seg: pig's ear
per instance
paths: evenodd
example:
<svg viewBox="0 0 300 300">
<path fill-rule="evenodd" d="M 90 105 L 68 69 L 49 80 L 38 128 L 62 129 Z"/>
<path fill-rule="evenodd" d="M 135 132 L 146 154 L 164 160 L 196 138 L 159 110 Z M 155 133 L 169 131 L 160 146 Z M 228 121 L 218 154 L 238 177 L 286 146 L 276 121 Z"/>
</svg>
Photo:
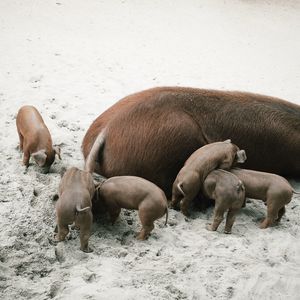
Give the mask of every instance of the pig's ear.
<svg viewBox="0 0 300 300">
<path fill-rule="evenodd" d="M 44 165 L 46 161 L 47 155 L 46 156 L 46 151 L 47 150 L 43 149 L 41 150 L 40 150 L 32 154 L 32 156 L 33 158 L 40 167 L 44 166 Z"/>
<path fill-rule="evenodd" d="M 231 139 L 228 139 L 223 142 L 227 143 L 231 143 Z"/>
<path fill-rule="evenodd" d="M 57 154 L 59 159 L 61 160 L 61 156 L 60 153 L 61 155 L 61 150 L 59 146 L 54 146 L 53 149 L 55 153 L 56 154 Z"/>
</svg>

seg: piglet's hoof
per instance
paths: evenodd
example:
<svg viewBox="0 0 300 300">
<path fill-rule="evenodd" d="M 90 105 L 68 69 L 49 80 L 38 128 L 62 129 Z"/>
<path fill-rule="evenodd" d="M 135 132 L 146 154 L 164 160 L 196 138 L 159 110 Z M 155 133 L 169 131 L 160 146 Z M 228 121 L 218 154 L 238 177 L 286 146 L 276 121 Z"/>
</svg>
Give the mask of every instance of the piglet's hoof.
<svg viewBox="0 0 300 300">
<path fill-rule="evenodd" d="M 225 230 L 224 233 L 227 234 L 231 234 L 231 231 Z"/>
<path fill-rule="evenodd" d="M 142 241 L 146 240 L 148 237 L 149 236 L 147 236 L 143 233 L 142 232 L 136 235 L 136 239 Z"/>
<path fill-rule="evenodd" d="M 267 220 L 266 219 L 260 223 L 260 226 L 259 224 L 260 229 L 265 229 L 269 227 L 268 225 L 269 225 Z"/>
<path fill-rule="evenodd" d="M 262 222 L 259 226 L 260 229 L 265 229 L 269 227 L 263 223 L 265 222 Z"/>
<path fill-rule="evenodd" d="M 175 210 L 179 210 L 180 209 L 178 204 L 176 204 L 172 202 L 171 201 L 168 205 L 168 207 Z"/>
<path fill-rule="evenodd" d="M 86 253 L 92 253 L 94 250 L 92 248 L 88 247 L 83 249 L 81 248 L 79 249 Z"/>
<path fill-rule="evenodd" d="M 50 244 L 56 246 L 57 245 L 59 241 L 56 239 L 56 235 L 52 236 L 54 237 L 48 237 L 48 240 Z"/>
<path fill-rule="evenodd" d="M 186 217 L 190 217 L 190 213 L 189 212 L 185 210 L 181 210 L 182 214 Z"/>
<path fill-rule="evenodd" d="M 206 227 L 207 230 L 209 231 L 213 231 L 212 226 L 211 224 L 207 224 Z"/>
<path fill-rule="evenodd" d="M 79 227 L 74 224 L 73 224 L 70 226 L 71 230 L 75 230 L 79 231 L 80 229 L 80 227 Z"/>
</svg>

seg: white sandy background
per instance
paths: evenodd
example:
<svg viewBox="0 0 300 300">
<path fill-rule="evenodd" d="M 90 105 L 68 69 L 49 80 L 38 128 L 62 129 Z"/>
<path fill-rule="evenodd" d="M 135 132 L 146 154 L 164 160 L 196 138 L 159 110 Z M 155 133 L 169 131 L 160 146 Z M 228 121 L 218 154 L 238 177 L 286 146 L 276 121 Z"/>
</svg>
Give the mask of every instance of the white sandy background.
<svg viewBox="0 0 300 300">
<path fill-rule="evenodd" d="M 288 206 L 286 215 L 279 226 L 263 230 L 258 229 L 259 220 L 266 214 L 265 206 L 259 201 L 250 201 L 238 216 L 231 235 L 223 235 L 223 224 L 217 233 L 208 232 L 204 227 L 213 214 L 211 209 L 204 213 L 194 212 L 191 219 L 187 220 L 178 212 L 170 210 L 169 226 L 163 227 L 164 218 L 158 221 L 151 237 L 145 242 L 136 241 L 133 234 L 140 228 L 136 212 L 123 211 L 120 218 L 113 227 L 103 215 L 94 225 L 90 242 L 95 251 L 91 255 L 79 251 L 78 232 L 72 231 L 71 240 L 54 245 L 49 242 L 55 221 L 53 196 L 56 192 L 60 179 L 59 172 L 62 167 L 76 166 L 82 167 L 81 141 L 91 122 L 103 111 L 122 97 L 136 91 L 155 86 L 175 85 L 256 92 L 279 97 L 300 104 L 300 1 L 259 1 L 226 1 L 216 0 L 162 1 L 30 0 L 0 0 L 0 279 L 0 299 L 7 299 L 256 299 L 300 299 L 300 198 L 295 196 Z M 38 108 L 51 132 L 55 143 L 61 145 L 63 161 L 56 161 L 50 174 L 44 174 L 33 163 L 26 172 L 21 163 L 21 154 L 16 148 L 18 141 L 15 119 L 18 108 L 25 104 L 31 104 Z M 294 187 L 300 189 L 299 180 L 290 180 Z"/>
</svg>

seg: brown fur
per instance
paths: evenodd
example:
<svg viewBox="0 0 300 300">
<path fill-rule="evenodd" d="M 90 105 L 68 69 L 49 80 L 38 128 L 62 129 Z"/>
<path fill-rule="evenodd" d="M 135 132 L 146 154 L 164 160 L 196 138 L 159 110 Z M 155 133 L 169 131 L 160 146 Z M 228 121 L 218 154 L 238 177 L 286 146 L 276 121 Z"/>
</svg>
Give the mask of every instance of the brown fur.
<svg viewBox="0 0 300 300">
<path fill-rule="evenodd" d="M 245 187 L 246 193 L 246 197 L 262 200 L 266 203 L 267 207 L 267 216 L 263 222 L 261 223 L 260 228 L 266 228 L 273 224 L 276 221 L 280 221 L 285 212 L 285 205 L 291 201 L 293 193 L 294 192 L 291 186 L 286 179 L 280 176 L 274 174 L 249 170 L 235 168 L 230 170 L 233 174 L 237 176 L 243 183 Z"/>
<path fill-rule="evenodd" d="M 229 139 L 223 142 L 217 142 L 206 145 L 197 150 L 188 158 L 183 167 L 179 172 L 173 184 L 172 191 L 172 206 L 176 207 L 176 206 L 180 201 L 181 210 L 183 214 L 188 215 L 188 208 L 190 203 L 198 194 L 207 175 L 213 170 L 217 168 L 224 169 L 230 169 L 232 165 L 240 159 L 240 162 L 244 162 L 246 158 L 245 152 L 240 150 L 237 146 L 231 143 Z"/>
<path fill-rule="evenodd" d="M 222 221 L 224 217 L 224 213 L 228 210 L 227 214 L 225 228 L 224 233 L 230 233 L 237 213 L 243 205 L 245 198 L 245 188 L 242 182 L 238 178 L 238 177 L 231 173 L 223 170 L 218 169 L 213 171 L 209 173 L 205 180 L 203 184 L 203 192 L 205 196 L 215 200 L 215 205 L 214 212 L 213 223 L 207 227 L 207 229 L 215 232 Z"/>
<path fill-rule="evenodd" d="M 88 246 L 88 242 L 90 235 L 93 217 L 91 212 L 92 204 L 91 200 L 95 192 L 95 185 L 92 176 L 88 172 L 82 171 L 74 167 L 72 167 L 66 171 L 59 185 L 59 199 L 56 205 L 56 209 L 58 232 L 56 238 L 58 242 L 64 240 L 69 231 L 68 225 L 75 223 L 75 227 L 80 228 L 80 236 L 81 250 L 85 252 L 90 252 L 93 250 Z"/>
<path fill-rule="evenodd" d="M 112 177 L 103 182 L 100 183 L 98 189 L 97 187 L 98 193 L 99 201 L 103 202 L 107 209 L 110 215 L 113 225 L 120 214 L 121 208 L 138 210 L 139 217 L 143 228 L 137 236 L 137 239 L 144 240 L 147 238 L 154 227 L 154 221 L 160 218 L 166 213 L 166 222 L 167 224 L 168 209 L 167 200 L 163 191 L 152 183 L 142 178 L 131 176 L 120 176 L 116 177 Z"/>
<path fill-rule="evenodd" d="M 145 178 L 153 182 L 163 189 L 170 198 L 172 185 L 176 176 L 186 160 L 195 150 L 206 144 L 231 138 L 232 142 L 246 151 L 248 157 L 245 167 L 258 170 L 293 176 L 300 176 L 300 106 L 275 98 L 250 93 L 221 91 L 174 87 L 163 87 L 148 90 L 125 97 L 100 115 L 91 125 L 84 138 L 82 145 L 83 154 L 86 159 L 99 132 L 106 128 L 106 137 L 104 146 L 98 153 L 95 171 L 108 177 L 120 175 L 133 175 Z"/>
<path fill-rule="evenodd" d="M 36 108 L 32 106 L 22 106 L 18 112 L 16 120 L 17 129 L 19 137 L 20 145 L 20 150 L 23 151 L 23 163 L 27 168 L 29 165 L 30 156 L 32 156 L 38 165 L 42 167 L 50 167 L 53 162 L 55 158 L 55 154 L 59 154 L 58 155 L 60 159 L 60 151 L 59 147 L 53 147 L 52 142 L 51 135 L 40 114 Z"/>
</svg>

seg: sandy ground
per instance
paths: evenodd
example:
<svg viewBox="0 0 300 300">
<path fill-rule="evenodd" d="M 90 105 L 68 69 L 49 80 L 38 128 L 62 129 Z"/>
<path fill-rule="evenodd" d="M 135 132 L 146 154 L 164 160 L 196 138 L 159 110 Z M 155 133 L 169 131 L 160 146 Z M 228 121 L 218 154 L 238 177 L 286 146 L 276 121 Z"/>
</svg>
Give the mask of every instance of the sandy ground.
<svg viewBox="0 0 300 300">
<path fill-rule="evenodd" d="M 258 201 L 251 200 L 238 216 L 231 235 L 223 235 L 223 224 L 217 233 L 208 232 L 204 227 L 213 214 L 211 209 L 205 212 L 194 212 L 191 219 L 186 219 L 178 212 L 170 210 L 169 226 L 163 227 L 164 219 L 159 220 L 149 240 L 145 242 L 135 241 L 134 234 L 140 228 L 136 212 L 124 211 L 115 225 L 111 226 L 105 216 L 94 224 L 90 242 L 95 251 L 91 255 L 79 251 L 78 232 L 72 231 L 70 239 L 55 246 L 50 243 L 55 220 L 53 196 L 56 192 L 60 179 L 59 173 L 62 167 L 77 166 L 82 168 L 83 162 L 80 147 L 83 136 L 91 122 L 103 111 L 123 96 L 152 86 L 175 85 L 249 91 L 276 96 L 300 104 L 299 82 L 300 78 L 300 1 L 219 1 L 215 0 L 187 1 L 127 1 L 65 0 L 47 1 L 33 0 L 17 1 L 1 0 L 0 5 L 0 242 L 0 299 L 109 299 L 227 299 L 299 299 L 300 281 L 300 197 L 294 197 L 281 224 L 266 230 L 258 230 L 258 222 L 266 213 L 264 205 Z M 21 164 L 21 154 L 17 149 L 18 141 L 15 118 L 18 108 L 25 104 L 32 104 L 38 108 L 50 130 L 55 144 L 61 145 L 63 161 L 55 161 L 50 174 L 45 174 L 32 163 L 27 172 Z M 294 187 L 300 190 L 300 181 L 290 180 Z"/>
</svg>

